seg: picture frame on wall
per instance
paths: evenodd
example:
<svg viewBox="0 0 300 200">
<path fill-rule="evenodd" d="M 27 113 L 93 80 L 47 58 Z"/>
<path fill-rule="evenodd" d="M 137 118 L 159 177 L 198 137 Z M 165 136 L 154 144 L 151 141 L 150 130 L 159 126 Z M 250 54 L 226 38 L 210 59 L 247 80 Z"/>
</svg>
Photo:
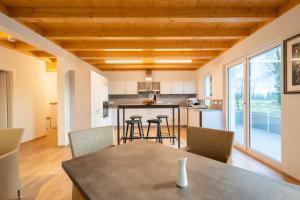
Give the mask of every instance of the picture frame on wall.
<svg viewBox="0 0 300 200">
<path fill-rule="evenodd" d="M 284 47 L 284 93 L 287 94 L 291 94 L 300 93 L 300 34 L 297 35 L 292 37 L 284 41 L 283 45 Z"/>
</svg>

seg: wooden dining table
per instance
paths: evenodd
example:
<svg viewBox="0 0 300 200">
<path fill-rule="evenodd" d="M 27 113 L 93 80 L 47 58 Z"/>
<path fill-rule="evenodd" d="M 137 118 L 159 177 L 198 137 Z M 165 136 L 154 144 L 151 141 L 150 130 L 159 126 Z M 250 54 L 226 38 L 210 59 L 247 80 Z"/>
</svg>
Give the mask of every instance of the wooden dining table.
<svg viewBox="0 0 300 200">
<path fill-rule="evenodd" d="M 242 169 L 181 150 L 152 142 L 143 141 L 139 141 L 105 149 L 98 152 L 63 162 L 62 164 L 63 168 L 81 194 L 85 199 L 98 200 L 177 200 L 181 199 L 188 200 L 266 200 L 300 200 L 300 187 L 281 181 L 270 178 Z M 189 186 L 185 188 L 180 188 L 176 186 L 176 182 L 178 170 L 178 158 L 187 157 L 187 171 Z"/>
</svg>

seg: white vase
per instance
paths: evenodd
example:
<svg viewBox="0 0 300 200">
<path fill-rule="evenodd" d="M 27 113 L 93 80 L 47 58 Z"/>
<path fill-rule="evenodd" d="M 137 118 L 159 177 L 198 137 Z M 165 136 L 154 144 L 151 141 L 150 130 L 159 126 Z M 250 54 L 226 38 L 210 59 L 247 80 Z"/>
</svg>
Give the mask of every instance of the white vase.
<svg viewBox="0 0 300 200">
<path fill-rule="evenodd" d="M 188 185 L 188 181 L 187 177 L 186 166 L 187 158 L 179 158 L 178 161 L 178 173 L 177 182 L 177 186 L 183 188 L 183 187 L 187 187 Z"/>
</svg>

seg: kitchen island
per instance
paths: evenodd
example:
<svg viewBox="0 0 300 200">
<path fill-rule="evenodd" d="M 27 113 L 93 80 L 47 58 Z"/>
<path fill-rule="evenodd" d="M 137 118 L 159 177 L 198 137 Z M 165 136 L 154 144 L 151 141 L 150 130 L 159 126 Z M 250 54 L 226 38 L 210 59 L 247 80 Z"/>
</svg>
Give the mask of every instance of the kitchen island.
<svg viewBox="0 0 300 200">
<path fill-rule="evenodd" d="M 173 135 L 171 137 L 169 136 L 165 136 L 162 138 L 170 138 L 173 140 L 173 144 L 175 143 L 174 140 L 176 139 L 175 132 L 175 109 L 178 109 L 178 116 L 177 120 L 178 120 L 177 126 L 178 130 L 177 138 L 178 144 L 178 148 L 180 148 L 180 105 L 176 104 L 169 104 L 158 103 L 149 105 L 143 104 L 123 104 L 117 105 L 117 137 L 118 145 L 120 144 L 121 140 L 124 140 L 122 136 L 122 139 L 120 136 L 120 110 L 122 110 L 123 118 L 122 122 L 123 132 L 123 136 L 125 135 L 125 115 L 126 109 L 165 109 L 167 108 L 172 109 L 172 131 Z M 157 137 L 149 137 L 149 139 L 154 139 Z M 157 116 L 153 116 L 154 119 Z M 165 113 L 160 113 L 163 114 Z"/>
</svg>

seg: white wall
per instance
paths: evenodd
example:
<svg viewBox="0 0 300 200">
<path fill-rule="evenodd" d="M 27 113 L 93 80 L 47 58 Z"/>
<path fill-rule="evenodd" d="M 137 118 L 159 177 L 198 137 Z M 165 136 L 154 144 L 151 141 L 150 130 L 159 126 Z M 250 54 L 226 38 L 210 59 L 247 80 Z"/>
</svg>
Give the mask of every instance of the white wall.
<svg viewBox="0 0 300 200">
<path fill-rule="evenodd" d="M 42 136 L 46 134 L 46 121 L 47 111 L 46 78 L 45 63 L 39 60 L 5 48 L 0 47 L 0 69 L 5 71 L 9 71 L 13 73 L 13 127 L 18 128 L 25 128 L 25 132 L 22 141 L 26 141 Z"/>
<path fill-rule="evenodd" d="M 220 56 L 198 70 L 198 78 L 199 82 L 203 80 L 204 73 L 212 72 L 213 78 L 213 98 L 224 98 L 224 81 L 225 77 L 224 72 L 224 67 L 228 64 L 266 47 L 274 43 L 281 43 L 286 39 L 300 33 L 300 27 L 297 21 L 300 17 L 300 4 L 298 6 L 258 31 L 229 50 Z M 282 160 L 281 169 L 285 172 L 299 179 L 300 179 L 300 161 L 299 157 L 300 153 L 300 134 L 299 130 L 300 114 L 300 94 L 295 94 L 293 95 L 283 95 L 282 102 Z M 199 89 L 199 97 L 203 93 L 201 87 Z"/>
<path fill-rule="evenodd" d="M 197 74 L 193 71 L 165 71 L 154 70 L 152 73 L 153 81 L 172 80 L 196 80 L 197 78 Z M 146 72 L 143 70 L 139 70 L 135 71 L 104 71 L 103 74 L 105 76 L 110 80 L 114 80 L 133 81 L 145 81 Z"/>
</svg>

